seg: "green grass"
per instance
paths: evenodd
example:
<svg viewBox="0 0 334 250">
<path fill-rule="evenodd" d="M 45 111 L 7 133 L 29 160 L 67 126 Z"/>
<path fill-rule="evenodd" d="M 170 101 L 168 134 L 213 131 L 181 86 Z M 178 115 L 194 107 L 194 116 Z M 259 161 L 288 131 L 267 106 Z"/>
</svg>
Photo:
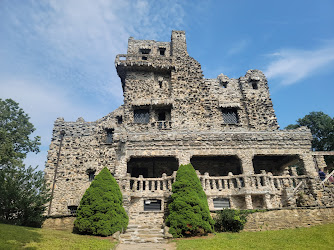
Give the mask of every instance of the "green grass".
<svg viewBox="0 0 334 250">
<path fill-rule="evenodd" d="M 334 249 L 334 224 L 328 224 L 306 228 L 289 229 L 276 231 L 248 232 L 234 233 L 218 233 L 214 236 L 203 237 L 192 239 L 182 239 L 176 240 L 177 244 L 177 249 L 183 250 L 190 249 L 211 249 L 209 250 L 221 249 L 276 249 L 274 250 L 283 249 Z"/>
<path fill-rule="evenodd" d="M 48 229 L 42 229 L 25 227 L 2 224 L 0 224 L 0 249 L 42 249 L 49 250 L 59 249 L 63 250 L 70 249 L 111 249 L 115 246 L 117 242 L 113 241 L 109 238 L 105 238 L 92 236 L 79 235 L 73 234 L 69 231 L 65 231 Z"/>
</svg>

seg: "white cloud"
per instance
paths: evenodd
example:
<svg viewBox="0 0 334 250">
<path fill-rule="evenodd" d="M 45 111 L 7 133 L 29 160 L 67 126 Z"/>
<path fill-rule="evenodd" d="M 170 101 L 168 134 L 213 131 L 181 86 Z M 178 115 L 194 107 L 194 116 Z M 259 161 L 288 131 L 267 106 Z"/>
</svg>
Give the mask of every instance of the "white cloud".
<svg viewBox="0 0 334 250">
<path fill-rule="evenodd" d="M 42 151 L 40 156 L 29 155 L 26 163 L 43 167 L 47 150 L 52 133 L 53 122 L 58 117 L 63 117 L 67 120 L 73 120 L 82 115 L 86 121 L 96 120 L 116 108 L 122 102 L 122 93 L 120 80 L 116 73 L 114 62 L 116 54 L 126 53 L 128 37 L 132 36 L 136 39 L 151 39 L 169 41 L 171 29 L 182 29 L 184 14 L 183 1 L 124 0 L 120 1 L 100 0 L 50 0 L 48 1 L 30 1 L 22 2 L 9 1 L 0 10 L 2 26 L 7 33 L 0 37 L 0 98 L 11 98 L 20 103 L 20 107 L 31 116 L 31 121 L 38 130 L 34 133 L 42 137 Z"/>
<path fill-rule="evenodd" d="M 330 43 L 321 48 L 314 50 L 287 50 L 287 49 L 276 52 L 270 55 L 274 59 L 269 64 L 265 71 L 266 75 L 271 79 L 276 78 L 280 79 L 282 85 L 289 85 L 294 84 L 306 78 L 316 74 L 322 69 L 328 67 L 333 66 L 334 62 L 334 43 L 330 44 Z"/>
</svg>

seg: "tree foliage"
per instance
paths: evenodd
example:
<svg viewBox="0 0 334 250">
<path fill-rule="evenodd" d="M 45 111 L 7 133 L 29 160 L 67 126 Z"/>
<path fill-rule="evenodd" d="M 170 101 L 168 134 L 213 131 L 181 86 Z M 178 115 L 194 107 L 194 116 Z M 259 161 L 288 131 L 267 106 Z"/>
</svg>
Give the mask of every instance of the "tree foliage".
<svg viewBox="0 0 334 250">
<path fill-rule="evenodd" d="M 88 234 L 106 236 L 111 235 L 118 231 L 121 232 L 127 228 L 128 222 L 128 217 L 122 205 L 122 194 L 116 181 L 107 168 L 104 168 L 95 178 L 85 193 L 81 200 L 77 213 L 77 217 L 74 224 L 76 231 L 83 234 Z"/>
<path fill-rule="evenodd" d="M 45 183 L 44 176 L 42 171 L 36 171 L 36 168 L 23 166 L 23 160 L 28 152 L 39 152 L 40 138 L 37 136 L 31 140 L 30 136 L 35 130 L 33 124 L 29 122 L 29 117 L 19 106 L 16 102 L 11 99 L 4 100 L 0 99 L 0 221 L 6 223 L 28 226 L 33 226 L 40 227 L 44 219 L 43 214 L 46 208 L 45 204 L 49 201 L 50 197 L 47 187 Z"/>
<path fill-rule="evenodd" d="M 172 186 L 172 191 L 171 202 L 169 205 L 169 214 L 166 221 L 170 228 L 169 232 L 175 237 L 191 236 L 198 235 L 203 235 L 213 231 L 214 220 L 211 218 L 206 195 L 203 189 L 195 171 L 192 165 L 188 164 L 189 165 L 181 165 L 177 172 L 176 179 Z"/>
<path fill-rule="evenodd" d="M 246 209 L 246 211 L 230 209 L 225 209 L 220 211 L 219 210 L 216 214 L 215 219 L 215 227 L 216 231 L 221 232 L 238 232 L 242 230 L 247 221 L 247 214 L 249 213 Z"/>
<path fill-rule="evenodd" d="M 328 115 L 322 112 L 310 112 L 309 114 L 297 120 L 297 124 L 291 124 L 286 127 L 286 129 L 294 129 L 298 128 L 302 126 L 307 126 L 311 131 L 313 137 L 312 144 L 312 148 L 317 151 L 330 151 L 334 150 L 334 118 L 332 118 Z M 333 157 L 325 157 L 327 164 L 333 164 L 334 160 Z"/>
<path fill-rule="evenodd" d="M 4 223 L 26 226 L 39 227 L 41 226 L 44 219 L 43 214 L 46 208 L 46 205 L 50 198 L 49 191 L 45 183 L 43 171 L 36 171 L 36 168 L 30 167 L 21 166 L 9 167 L 5 167 L 0 170 L 0 221 Z"/>
<path fill-rule="evenodd" d="M 28 152 L 39 152 L 40 139 L 41 138 L 37 136 L 32 139 L 31 140 L 30 136 L 35 130 L 33 124 L 29 122 L 29 116 L 20 108 L 18 103 L 17 103 L 11 99 L 4 100 L 0 99 L 0 163 L 0 167 L 6 165 L 19 165 L 21 161 L 25 158 Z"/>
</svg>

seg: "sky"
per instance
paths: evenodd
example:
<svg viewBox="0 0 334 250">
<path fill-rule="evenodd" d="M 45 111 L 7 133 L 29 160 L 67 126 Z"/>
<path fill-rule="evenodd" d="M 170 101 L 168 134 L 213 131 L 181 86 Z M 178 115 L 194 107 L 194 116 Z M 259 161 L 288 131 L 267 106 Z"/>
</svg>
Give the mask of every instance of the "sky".
<svg viewBox="0 0 334 250">
<path fill-rule="evenodd" d="M 74 121 L 81 116 L 87 121 L 94 121 L 106 115 L 121 105 L 123 100 L 121 83 L 114 66 L 115 55 L 126 53 L 128 38 L 162 41 L 170 41 L 171 30 L 184 30 L 186 34 L 188 53 L 201 63 L 203 72 L 205 78 L 215 78 L 222 73 L 231 78 L 238 78 L 245 75 L 248 69 L 258 69 L 263 71 L 267 77 L 272 100 L 281 129 L 312 111 L 321 111 L 334 117 L 334 1 L 330 0 L 282 0 L 278 1 L 258 0 L 188 0 L 35 0 L 0 0 L 0 99 L 10 98 L 18 102 L 31 119 L 36 128 L 34 135 L 41 136 L 41 151 L 38 155 L 30 153 L 25 161 L 26 165 L 39 166 L 38 169 L 43 170 L 52 136 L 53 124 L 57 117 L 64 117 L 65 121 Z"/>
</svg>

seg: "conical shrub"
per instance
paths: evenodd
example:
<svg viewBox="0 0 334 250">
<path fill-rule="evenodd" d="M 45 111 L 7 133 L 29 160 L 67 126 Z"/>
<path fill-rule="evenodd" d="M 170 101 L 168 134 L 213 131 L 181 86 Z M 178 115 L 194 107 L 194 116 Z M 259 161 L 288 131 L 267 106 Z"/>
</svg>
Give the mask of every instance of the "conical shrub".
<svg viewBox="0 0 334 250">
<path fill-rule="evenodd" d="M 172 191 L 171 202 L 169 205 L 169 214 L 166 220 L 167 224 L 170 228 L 169 232 L 175 237 L 191 236 L 200 235 L 204 235 L 210 232 L 213 232 L 213 228 L 214 222 L 210 215 L 210 213 L 205 192 L 204 192 L 199 179 L 192 165 L 188 164 L 189 165 L 181 165 L 177 172 L 176 179 L 172 186 Z"/>
<path fill-rule="evenodd" d="M 77 213 L 77 217 L 74 223 L 74 230 L 80 233 L 105 236 L 111 235 L 118 231 L 122 231 L 126 229 L 128 224 L 128 217 L 122 205 L 122 194 L 116 181 L 107 168 L 104 168 L 94 179 L 82 198 Z"/>
</svg>

